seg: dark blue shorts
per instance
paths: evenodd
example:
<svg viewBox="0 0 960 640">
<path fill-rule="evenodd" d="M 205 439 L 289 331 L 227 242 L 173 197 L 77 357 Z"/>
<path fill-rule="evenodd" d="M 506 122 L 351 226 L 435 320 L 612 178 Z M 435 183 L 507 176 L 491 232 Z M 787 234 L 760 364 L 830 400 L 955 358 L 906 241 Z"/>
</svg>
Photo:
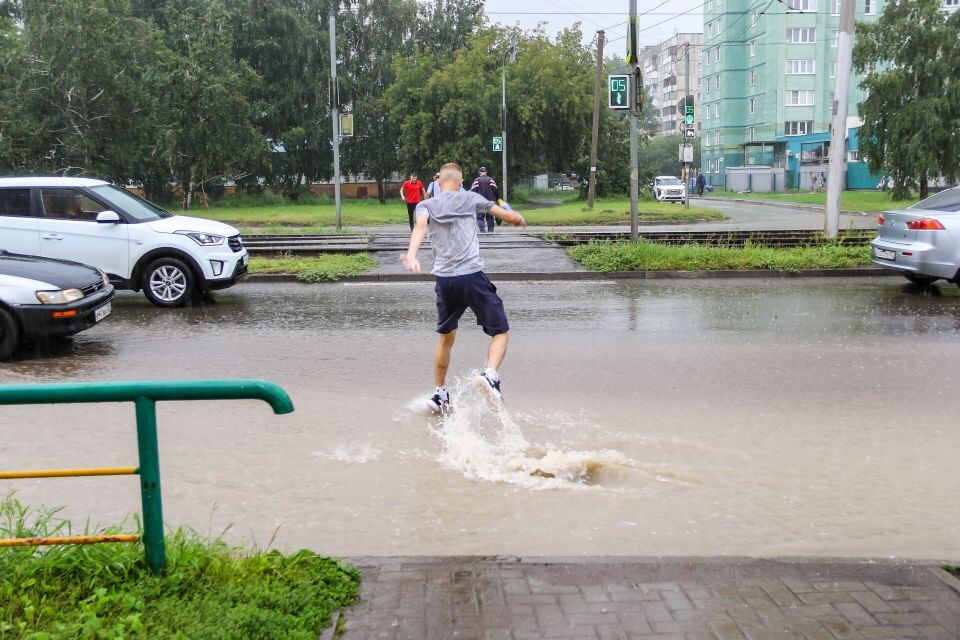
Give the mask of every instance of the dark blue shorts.
<svg viewBox="0 0 960 640">
<path fill-rule="evenodd" d="M 496 292 L 496 288 L 482 271 L 466 275 L 447 277 L 436 276 L 435 290 L 437 299 L 438 322 L 436 332 L 443 334 L 447 334 L 457 329 L 459 320 L 467 308 L 471 309 L 477 317 L 477 323 L 487 335 L 493 336 L 510 331 L 502 301 Z"/>
</svg>

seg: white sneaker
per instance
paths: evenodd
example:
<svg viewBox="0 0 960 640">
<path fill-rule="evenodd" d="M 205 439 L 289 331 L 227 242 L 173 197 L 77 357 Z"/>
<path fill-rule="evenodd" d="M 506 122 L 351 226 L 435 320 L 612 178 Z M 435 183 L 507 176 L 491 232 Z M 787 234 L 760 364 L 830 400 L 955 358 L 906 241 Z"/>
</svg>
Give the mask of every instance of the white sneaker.
<svg viewBox="0 0 960 640">
<path fill-rule="evenodd" d="M 475 379 L 475 383 L 478 389 L 487 395 L 491 400 L 502 401 L 502 396 L 499 379 L 494 379 L 485 372 L 481 372 Z"/>
<path fill-rule="evenodd" d="M 436 391 L 431 397 L 426 400 L 427 407 L 433 412 L 437 414 L 445 413 L 449 408 L 449 394 L 446 392 Z"/>
</svg>

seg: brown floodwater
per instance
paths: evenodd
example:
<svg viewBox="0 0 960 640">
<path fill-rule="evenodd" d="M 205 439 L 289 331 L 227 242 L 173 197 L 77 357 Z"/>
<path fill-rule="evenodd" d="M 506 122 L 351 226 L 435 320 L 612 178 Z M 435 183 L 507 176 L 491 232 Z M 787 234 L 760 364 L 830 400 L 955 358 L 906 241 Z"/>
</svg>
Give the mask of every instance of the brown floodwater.
<svg viewBox="0 0 960 640">
<path fill-rule="evenodd" d="M 155 310 L 138 295 L 121 293 L 110 321 L 73 339 L 0 365 L 0 382 L 250 377 L 272 380 L 289 391 L 297 411 L 281 417 L 257 401 L 160 403 L 158 410 L 165 520 L 229 539 L 341 555 L 415 554 L 861 556 L 957 560 L 960 518 L 955 486 L 956 453 L 960 448 L 960 292 L 952 284 L 920 290 L 893 278 L 849 279 L 695 280 L 562 283 L 504 283 L 500 285 L 512 326 L 510 352 L 502 371 L 506 409 L 498 412 L 475 394 L 470 375 L 483 364 L 486 339 L 466 313 L 450 369 L 455 411 L 443 420 L 429 416 L 420 407 L 432 385 L 433 297 L 431 284 L 349 285 L 245 284 L 217 295 L 215 304 L 182 310 Z M 0 469 L 136 465 L 133 406 L 99 405 L 0 407 Z M 140 509 L 136 479 L 120 477 L 3 482 L 28 504 L 62 505 L 76 524 L 115 522 Z"/>
</svg>

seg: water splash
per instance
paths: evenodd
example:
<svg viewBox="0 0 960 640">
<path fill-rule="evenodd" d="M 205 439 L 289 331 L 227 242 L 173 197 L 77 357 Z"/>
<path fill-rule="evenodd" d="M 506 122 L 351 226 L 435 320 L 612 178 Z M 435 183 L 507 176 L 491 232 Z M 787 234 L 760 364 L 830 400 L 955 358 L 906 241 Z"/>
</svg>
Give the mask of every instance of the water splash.
<svg viewBox="0 0 960 640">
<path fill-rule="evenodd" d="M 532 444 L 502 404 L 490 402 L 475 389 L 472 379 L 458 379 L 450 388 L 451 410 L 439 418 L 434 431 L 443 445 L 439 460 L 472 480 L 509 483 L 532 489 L 588 488 L 598 486 L 634 485 L 639 480 L 653 481 L 665 479 L 658 474 L 646 471 L 637 463 L 619 452 L 606 449 L 593 451 L 565 450 L 559 446 Z"/>
</svg>

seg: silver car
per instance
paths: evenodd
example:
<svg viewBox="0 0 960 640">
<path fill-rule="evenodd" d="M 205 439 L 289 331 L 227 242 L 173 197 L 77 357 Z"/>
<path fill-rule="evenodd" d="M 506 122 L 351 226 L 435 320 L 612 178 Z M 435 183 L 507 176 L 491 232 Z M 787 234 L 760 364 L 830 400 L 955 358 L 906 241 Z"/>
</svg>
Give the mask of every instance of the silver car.
<svg viewBox="0 0 960 640">
<path fill-rule="evenodd" d="M 903 210 L 884 211 L 878 218 L 879 236 L 871 242 L 872 260 L 875 264 L 898 271 L 911 281 L 920 284 L 930 283 L 942 278 L 960 285 L 960 186 L 942 191 Z"/>
</svg>

